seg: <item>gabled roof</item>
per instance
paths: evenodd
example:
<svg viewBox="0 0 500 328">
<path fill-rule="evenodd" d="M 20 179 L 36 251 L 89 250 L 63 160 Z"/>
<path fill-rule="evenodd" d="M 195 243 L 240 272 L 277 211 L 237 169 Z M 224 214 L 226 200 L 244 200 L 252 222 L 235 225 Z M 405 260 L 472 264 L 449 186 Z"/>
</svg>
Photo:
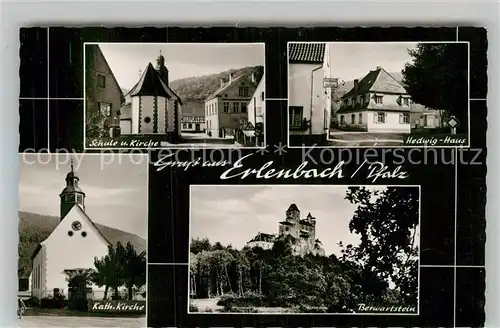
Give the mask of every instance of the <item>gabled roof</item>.
<svg viewBox="0 0 500 328">
<path fill-rule="evenodd" d="M 164 83 L 158 73 L 150 62 L 146 68 L 140 78 L 138 83 L 126 94 L 132 96 L 160 96 L 168 98 L 168 99 L 173 98 L 179 101 L 182 106 L 182 101 L 180 97 L 168 86 Z"/>
<path fill-rule="evenodd" d="M 299 211 L 299 210 L 296 204 L 294 203 L 292 203 L 289 207 L 287 211 Z"/>
<path fill-rule="evenodd" d="M 105 64 L 111 75 L 114 82 L 119 90 L 121 98 L 121 103 L 124 102 L 124 95 L 122 90 L 113 72 L 106 59 L 99 46 L 100 45 L 87 45 L 91 47 L 96 47 L 97 50 L 99 55 L 101 56 Z"/>
<path fill-rule="evenodd" d="M 94 223 L 83 210 L 78 204 L 74 204 L 68 213 L 76 207 L 77 210 L 86 217 L 93 226 L 108 244 L 115 245 L 120 242 L 125 246 L 129 242 L 132 244 L 138 253 L 147 251 L 147 245 L 146 240 L 137 235 L 131 233 L 116 229 L 106 226 Z M 45 240 L 38 244 L 35 250 L 32 255 L 32 259 L 35 257 L 42 247 Z M 57 228 L 59 220 L 55 217 L 42 216 L 49 219 L 53 218 L 57 220 L 53 228 L 51 233 Z M 24 212 L 19 212 L 20 216 Z"/>
<path fill-rule="evenodd" d="M 245 79 L 255 87 L 257 87 L 257 84 L 252 81 L 251 79 L 244 75 L 241 75 L 237 77 L 232 79 L 231 82 L 228 82 L 226 83 L 218 89 L 204 101 L 208 101 L 215 98 L 216 97 L 221 95 L 221 94 L 232 86 L 234 86 L 234 83 L 242 79 Z"/>
<path fill-rule="evenodd" d="M 357 87 L 355 86 L 345 94 L 342 97 L 342 99 L 348 98 L 360 94 L 365 94 L 369 92 L 374 92 L 396 94 L 407 94 L 406 89 L 391 75 L 381 67 L 377 67 L 377 69 L 369 72 L 358 84 Z"/>
<path fill-rule="evenodd" d="M 289 63 L 313 63 L 322 64 L 324 60 L 326 45 L 325 43 L 314 43 L 308 42 L 306 43 L 289 43 L 288 50 L 288 59 Z"/>
</svg>

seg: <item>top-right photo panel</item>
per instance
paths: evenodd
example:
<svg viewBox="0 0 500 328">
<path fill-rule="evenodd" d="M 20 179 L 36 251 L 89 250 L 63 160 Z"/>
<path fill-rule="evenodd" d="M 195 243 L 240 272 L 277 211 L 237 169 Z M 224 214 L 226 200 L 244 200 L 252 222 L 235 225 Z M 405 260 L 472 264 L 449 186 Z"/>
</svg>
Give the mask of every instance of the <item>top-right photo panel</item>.
<svg viewBox="0 0 500 328">
<path fill-rule="evenodd" d="M 469 42 L 289 42 L 288 48 L 288 147 L 322 147 L 326 148 L 377 147 L 417 148 L 422 147 L 451 148 L 469 146 L 470 121 L 469 62 Z"/>
</svg>

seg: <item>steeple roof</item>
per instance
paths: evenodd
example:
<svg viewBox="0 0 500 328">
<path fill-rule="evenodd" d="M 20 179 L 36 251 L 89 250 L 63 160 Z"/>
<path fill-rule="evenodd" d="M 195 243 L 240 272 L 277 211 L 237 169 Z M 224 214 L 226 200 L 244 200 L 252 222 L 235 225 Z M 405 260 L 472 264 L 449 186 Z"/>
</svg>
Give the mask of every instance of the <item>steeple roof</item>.
<svg viewBox="0 0 500 328">
<path fill-rule="evenodd" d="M 292 203 L 288 209 L 287 211 L 299 211 L 299 210 L 296 204 L 294 203 Z"/>
<path fill-rule="evenodd" d="M 151 63 L 149 63 L 138 82 L 130 92 L 130 96 L 160 96 L 168 98 L 171 98 L 168 92 L 167 92 L 165 84 L 161 80 L 159 76 L 154 68 Z"/>
<path fill-rule="evenodd" d="M 146 68 L 140 78 L 137 84 L 131 89 L 127 95 L 134 96 L 160 96 L 168 98 L 168 99 L 172 98 L 176 99 L 182 106 L 182 101 L 180 97 L 168 86 L 163 82 L 158 73 L 150 62 Z"/>
</svg>

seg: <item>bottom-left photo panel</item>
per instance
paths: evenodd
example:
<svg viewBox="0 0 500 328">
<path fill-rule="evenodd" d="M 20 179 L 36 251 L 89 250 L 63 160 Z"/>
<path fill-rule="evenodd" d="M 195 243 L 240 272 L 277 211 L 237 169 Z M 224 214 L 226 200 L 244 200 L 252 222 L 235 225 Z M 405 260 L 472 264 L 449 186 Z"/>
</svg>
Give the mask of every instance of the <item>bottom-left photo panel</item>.
<svg viewBox="0 0 500 328">
<path fill-rule="evenodd" d="M 148 181 L 148 155 L 130 154 L 46 154 L 20 154 L 19 203 L 18 292 L 17 296 L 19 327 L 146 327 Z"/>
</svg>

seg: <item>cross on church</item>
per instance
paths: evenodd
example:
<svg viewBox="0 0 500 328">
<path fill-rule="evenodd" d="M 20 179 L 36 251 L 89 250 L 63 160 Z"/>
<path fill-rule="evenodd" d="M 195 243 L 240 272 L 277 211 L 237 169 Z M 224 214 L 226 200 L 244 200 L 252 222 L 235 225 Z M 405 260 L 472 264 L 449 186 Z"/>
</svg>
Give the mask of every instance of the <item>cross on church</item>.
<svg viewBox="0 0 500 328">
<path fill-rule="evenodd" d="M 74 170 L 73 163 L 73 158 L 70 159 L 71 172 L 75 171 Z"/>
<path fill-rule="evenodd" d="M 142 71 L 143 70 L 139 69 L 138 74 L 139 77 L 141 77 L 142 73 Z"/>
</svg>

